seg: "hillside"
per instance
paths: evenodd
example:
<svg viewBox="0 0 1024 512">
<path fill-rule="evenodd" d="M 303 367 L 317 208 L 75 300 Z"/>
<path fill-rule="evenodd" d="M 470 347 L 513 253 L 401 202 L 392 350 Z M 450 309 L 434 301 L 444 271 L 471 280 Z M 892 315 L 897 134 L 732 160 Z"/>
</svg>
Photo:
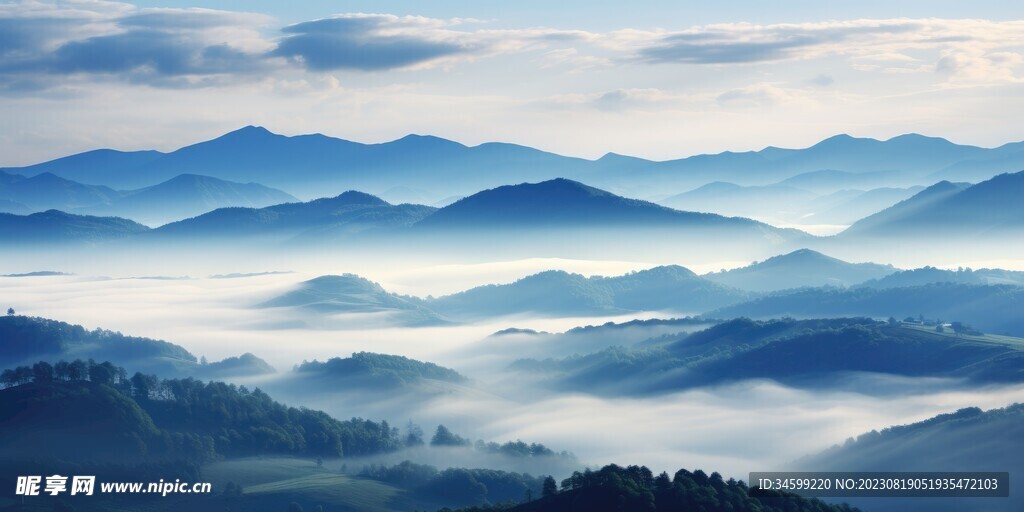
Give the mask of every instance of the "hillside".
<svg viewBox="0 0 1024 512">
<path fill-rule="evenodd" d="M 193 236 L 197 237 L 292 236 L 308 233 L 321 237 L 327 233 L 340 234 L 399 228 L 413 224 L 433 212 L 434 208 L 417 205 L 392 205 L 372 195 L 354 191 L 349 191 L 332 198 L 324 198 L 306 202 L 280 204 L 263 208 L 222 208 L 193 218 L 171 223 L 154 230 L 153 234 L 158 237 L 168 237 Z"/>
<path fill-rule="evenodd" d="M 763 261 L 744 267 L 722 272 L 706 274 L 702 277 L 710 281 L 740 289 L 757 292 L 767 292 L 793 288 L 824 286 L 849 286 L 888 275 L 896 271 L 893 266 L 870 263 L 850 263 L 807 249 L 801 249 L 790 253 L 773 257 Z"/>
<path fill-rule="evenodd" d="M 62 178 L 50 173 L 43 173 L 27 178 L 20 175 L 0 173 L 0 199 L 20 204 L 35 212 L 53 209 L 69 211 L 74 209 L 110 203 L 120 197 L 121 193 L 106 186 L 88 185 Z"/>
<path fill-rule="evenodd" d="M 133 221 L 116 217 L 100 217 L 71 214 L 55 210 L 23 215 L 0 213 L 0 243 L 55 243 L 92 243 L 120 239 L 146 232 L 149 228 Z"/>
<path fill-rule="evenodd" d="M 842 233 L 841 237 L 864 236 L 914 236 L 959 234 L 979 237 L 1009 235 L 1024 229 L 1024 210 L 1017 199 L 1024 190 L 1024 171 L 1011 174 L 1004 174 L 971 186 L 941 182 L 890 208 L 861 220 Z"/>
<path fill-rule="evenodd" d="M 418 299 L 401 296 L 388 292 L 378 284 L 353 274 L 321 276 L 301 283 L 295 289 L 257 305 L 257 307 L 270 308 L 292 307 L 305 309 L 314 312 L 328 314 L 364 313 L 384 315 L 390 324 L 411 326 L 436 325 L 447 323 L 443 318 L 422 305 Z"/>
<path fill-rule="evenodd" d="M 1024 405 L 1016 404 L 1003 408 L 984 411 L 978 408 L 967 408 L 911 424 L 888 427 L 860 435 L 821 453 L 802 458 L 787 465 L 794 470 L 809 471 L 943 471 L 1006 471 L 1010 472 L 1010 487 L 1015 488 L 1024 482 L 1024 449 L 1019 441 L 1024 434 Z M 955 511 L 977 509 L 980 500 L 961 499 L 915 500 L 862 500 L 862 506 L 881 511 Z M 1017 510 L 1024 502 L 1021 496 L 1011 491 L 1010 498 L 1000 501 L 1001 510 Z"/>
<path fill-rule="evenodd" d="M 860 286 L 876 288 L 893 288 L 919 286 L 935 283 L 952 283 L 982 285 L 997 285 L 1002 284 L 1024 286 L 1024 272 L 998 269 L 981 269 L 977 270 L 967 269 L 950 270 L 927 267 L 895 272 L 884 277 L 863 282 Z"/>
<path fill-rule="evenodd" d="M 860 390 L 858 382 L 847 378 L 853 373 L 889 374 L 894 376 L 962 378 L 980 385 L 996 382 L 1019 382 L 1023 381 L 1024 343 L 1019 339 L 967 337 L 853 318 L 847 319 L 754 321 L 745 319 L 732 320 L 651 348 L 611 348 L 585 355 L 556 359 L 518 361 L 509 368 L 522 378 L 535 379 L 545 385 L 559 389 L 606 395 L 644 395 L 754 379 L 771 379 L 799 387 L 849 387 L 855 391 L 872 393 L 870 386 Z"/>
<path fill-rule="evenodd" d="M 881 187 L 894 182 L 894 177 L 899 175 L 893 171 L 869 172 L 853 172 L 828 169 L 801 173 L 781 181 L 774 185 L 774 187 L 785 188 L 795 188 L 817 193 L 827 194 L 842 190 L 859 189 L 872 189 Z"/>
<path fill-rule="evenodd" d="M 845 189 L 818 198 L 807 203 L 803 210 L 806 215 L 801 221 L 818 224 L 849 225 L 859 220 L 888 208 L 924 190 L 924 186 L 912 186 L 907 188 L 889 187 L 874 188 L 864 191 L 853 189 Z"/>
<path fill-rule="evenodd" d="M 797 232 L 789 232 L 747 219 L 723 217 L 719 215 L 679 211 L 644 201 L 626 198 L 571 180 L 560 178 L 543 182 L 504 186 L 476 193 L 441 209 L 416 224 L 416 229 L 427 230 L 463 229 L 463 230 L 585 227 L 589 226 L 607 228 L 631 226 L 649 228 L 729 229 L 759 231 L 768 234 L 795 236 Z"/>
<path fill-rule="evenodd" d="M 0 367 L 7 367 L 31 362 L 82 359 L 107 360 L 135 371 L 158 374 L 165 377 L 182 376 L 193 376 L 203 378 L 218 378 L 259 375 L 275 372 L 266 362 L 251 354 L 201 365 L 197 357 L 182 347 L 165 341 L 124 335 L 120 333 L 100 329 L 88 330 L 81 326 L 43 318 L 7 315 L 0 318 L 0 338 L 4 341 L 0 346 Z"/>
<path fill-rule="evenodd" d="M 509 328 L 493 333 L 485 339 L 486 344 L 480 347 L 479 351 L 493 350 L 498 347 L 521 358 L 534 357 L 541 358 L 564 357 L 576 354 L 591 352 L 615 346 L 655 346 L 678 339 L 688 333 L 703 329 L 715 324 L 718 321 L 694 317 L 634 320 L 619 323 L 609 322 L 599 325 L 591 325 L 576 327 L 560 333 L 544 332 L 529 329 Z"/>
<path fill-rule="evenodd" d="M 708 314 L 717 318 L 749 317 L 754 318 L 777 318 L 785 316 L 808 318 L 847 316 L 866 316 L 880 319 L 924 316 L 931 319 L 940 319 L 946 322 L 960 321 L 986 332 L 1024 336 L 1024 319 L 1017 313 L 1024 303 L 1024 288 L 1008 285 L 975 285 L 951 283 L 933 283 L 924 285 L 896 288 L 857 287 L 853 289 L 819 288 L 782 292 L 712 311 Z"/>
<path fill-rule="evenodd" d="M 193 379 L 162 381 L 139 374 L 128 379 L 122 369 L 103 363 L 87 365 L 83 375 L 60 376 L 55 372 L 44 378 L 40 372 L 29 372 L 32 376 L 0 391 L 0 450 L 5 456 L 1 469 L 6 475 L 17 462 L 26 460 L 49 461 L 59 465 L 88 463 L 117 465 L 126 468 L 169 461 L 198 465 L 225 456 L 250 456 L 264 453 L 330 457 L 388 452 L 398 448 L 397 432 L 390 429 L 384 421 L 380 424 L 360 419 L 338 421 L 319 411 L 286 407 L 258 390 L 251 391 L 217 382 L 204 383 Z M 34 414 L 22 414 L 30 406 Z"/>
<path fill-rule="evenodd" d="M 684 312 L 700 311 L 744 300 L 748 295 L 737 290 L 710 282 L 680 266 L 663 266 L 614 277 L 587 277 L 562 271 L 548 271 L 526 277 L 509 284 L 482 286 L 451 295 L 425 299 L 424 304 L 433 310 L 450 317 L 467 319 L 526 313 L 547 316 L 593 315 L 654 310 Z"/>
<path fill-rule="evenodd" d="M 789 495 L 754 495 L 743 481 L 725 480 L 717 471 L 709 475 L 701 470 L 689 471 L 682 468 L 671 477 L 664 472 L 656 476 L 646 466 L 633 466 L 623 467 L 612 464 L 599 469 L 575 472 L 558 486 L 552 481 L 543 496 L 527 503 L 492 509 L 513 512 L 547 512 L 580 511 L 605 512 L 636 511 L 654 512 L 700 510 L 725 510 L 739 512 L 852 512 L 859 510 L 845 505 L 830 505 L 816 499 L 807 499 Z M 480 512 L 487 509 L 471 508 L 460 512 Z"/>
<path fill-rule="evenodd" d="M 723 182 L 713 182 L 693 190 L 671 196 L 658 202 L 666 206 L 685 211 L 697 211 L 732 216 L 781 218 L 794 211 L 796 206 L 804 204 L 818 197 L 814 193 L 794 187 L 783 185 L 757 186 L 744 186 Z"/>
<path fill-rule="evenodd" d="M 199 215 L 219 208 L 230 207 L 258 208 L 297 201 L 294 197 L 284 192 L 255 183 L 238 183 L 192 174 L 182 174 L 162 183 L 141 189 L 128 191 L 105 204 L 83 208 L 81 212 L 99 215 L 111 215 L 129 218 L 151 225 L 158 225 Z"/>
<path fill-rule="evenodd" d="M 414 387 L 421 384 L 423 380 L 430 380 L 456 384 L 466 383 L 468 379 L 451 369 L 439 366 L 433 363 L 418 361 L 401 356 L 360 352 L 348 358 L 332 358 L 322 362 L 318 361 L 304 362 L 296 367 L 292 376 L 295 379 L 301 379 L 303 385 L 332 386 L 360 387 L 375 391 L 390 389 L 406 386 Z"/>
</svg>

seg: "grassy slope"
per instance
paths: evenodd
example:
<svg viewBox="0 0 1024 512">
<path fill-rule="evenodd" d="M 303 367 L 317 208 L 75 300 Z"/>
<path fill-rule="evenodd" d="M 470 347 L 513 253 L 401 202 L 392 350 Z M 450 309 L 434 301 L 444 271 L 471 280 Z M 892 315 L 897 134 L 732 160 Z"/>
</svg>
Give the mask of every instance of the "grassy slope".
<svg viewBox="0 0 1024 512">
<path fill-rule="evenodd" d="M 1024 350 L 1024 338 L 986 333 L 980 336 L 964 335 L 957 336 L 952 330 L 948 328 L 942 333 L 936 332 L 934 327 L 911 325 L 903 325 L 902 328 L 917 331 L 925 332 L 936 336 L 954 338 L 969 341 L 996 344 L 1019 350 Z"/>
<path fill-rule="evenodd" d="M 233 481 L 243 487 L 242 510 L 285 510 L 289 502 L 295 501 L 308 510 L 314 510 L 317 505 L 323 505 L 325 510 L 338 510 L 366 512 L 382 512 L 400 509 L 410 509 L 415 507 L 405 495 L 405 491 L 381 482 L 340 474 L 336 472 L 343 460 L 327 460 L 321 469 L 312 460 L 292 458 L 243 458 L 214 463 L 203 468 L 203 478 L 211 482 L 215 489 L 223 489 L 228 481 Z"/>
</svg>

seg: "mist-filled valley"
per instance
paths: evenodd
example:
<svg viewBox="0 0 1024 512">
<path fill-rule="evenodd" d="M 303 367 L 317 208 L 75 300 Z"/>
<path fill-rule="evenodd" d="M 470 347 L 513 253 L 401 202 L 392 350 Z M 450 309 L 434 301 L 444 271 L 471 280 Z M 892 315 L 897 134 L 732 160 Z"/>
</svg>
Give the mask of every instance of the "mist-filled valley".
<svg viewBox="0 0 1024 512">
<path fill-rule="evenodd" d="M 615 156 L 586 161 L 504 143 L 467 146 L 434 137 L 410 137 L 372 146 L 319 135 L 288 137 L 250 126 L 173 152 L 86 152 L 0 173 L 0 296 L 8 314 L 0 318 L 0 450 L 8 461 L 3 476 L 26 467 L 48 472 L 92 468 L 104 478 L 205 478 L 216 487 L 213 499 L 152 501 L 110 498 L 83 506 L 281 511 L 293 504 L 326 510 L 423 510 L 479 506 L 531 510 L 596 510 L 613 501 L 623 510 L 824 510 L 831 505 L 790 495 L 757 494 L 746 480 L 751 471 L 1011 470 L 1011 485 L 1020 486 L 1020 406 L 1024 398 L 1024 217 L 1019 199 L 1024 183 L 1015 143 L 989 149 L 911 134 L 882 140 L 836 136 L 806 148 L 716 154 L 659 162 Z M 862 510 L 955 510 L 980 503 L 971 499 L 941 502 L 857 499 Z M 1015 496 L 985 510 L 1014 510 L 1022 501 Z"/>
</svg>

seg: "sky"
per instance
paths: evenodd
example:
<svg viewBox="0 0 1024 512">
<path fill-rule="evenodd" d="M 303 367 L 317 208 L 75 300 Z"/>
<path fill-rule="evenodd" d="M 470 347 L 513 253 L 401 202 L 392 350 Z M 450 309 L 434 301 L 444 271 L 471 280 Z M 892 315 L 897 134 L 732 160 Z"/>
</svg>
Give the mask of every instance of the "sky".
<svg viewBox="0 0 1024 512">
<path fill-rule="evenodd" d="M 437 135 L 471 145 L 492 141 L 513 142 L 568 155 L 595 158 L 610 152 L 663 160 L 713 152 L 756 150 L 766 146 L 805 147 L 837 133 L 884 139 L 910 131 L 988 147 L 1024 139 L 1018 119 L 1024 108 L 1024 4 L 1017 2 L 881 2 L 690 2 L 388 1 L 294 1 L 239 0 L 119 3 L 96 0 L 49 1 L 0 2 L 0 166 L 25 165 L 95 148 L 172 150 L 252 123 L 288 135 L 318 132 L 359 142 L 384 142 L 412 133 Z"/>
</svg>

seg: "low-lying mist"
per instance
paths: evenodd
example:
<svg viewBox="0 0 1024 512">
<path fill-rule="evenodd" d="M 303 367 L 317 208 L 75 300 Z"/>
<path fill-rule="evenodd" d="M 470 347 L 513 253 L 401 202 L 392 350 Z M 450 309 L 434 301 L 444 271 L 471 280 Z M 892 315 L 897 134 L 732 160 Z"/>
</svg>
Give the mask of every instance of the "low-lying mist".
<svg viewBox="0 0 1024 512">
<path fill-rule="evenodd" d="M 964 388 L 951 381 L 870 377 L 844 390 L 801 390 L 766 381 L 749 381 L 652 397 L 614 398 L 539 390 L 529 382 L 508 379 L 502 371 L 516 358 L 541 356 L 545 347 L 491 338 L 490 333 L 511 327 L 560 332 L 576 326 L 634 319 L 639 315 L 604 318 L 506 318 L 473 324 L 422 328 L 385 328 L 347 316 L 344 329 L 313 325 L 292 309 L 256 309 L 251 307 L 312 276 L 303 272 L 228 278 L 150 279 L 103 279 L 80 276 L 0 278 L 0 296 L 20 313 L 171 341 L 212 360 L 251 351 L 277 368 L 278 375 L 239 383 L 258 385 L 286 403 L 322 409 L 341 419 L 356 416 L 389 420 L 396 427 L 411 420 L 422 426 L 428 437 L 442 423 L 463 437 L 500 442 L 518 439 L 576 453 L 581 464 L 645 464 L 657 471 L 700 467 L 744 479 L 747 471 L 771 469 L 871 429 L 912 422 L 968 406 L 997 407 L 1024 400 L 1024 386 Z M 451 367 L 471 379 L 464 385 L 374 393 L 356 389 L 297 389 L 284 386 L 285 376 L 301 361 L 346 356 L 359 351 L 396 354 Z M 506 281 L 551 266 L 589 273 L 617 274 L 630 269 L 630 263 L 557 260 L 529 260 L 473 266 L 409 267 L 366 276 L 404 293 L 439 294 L 477 284 Z M 440 456 L 436 450 L 398 453 L 379 462 L 399 462 L 402 457 L 439 466 L 490 464 L 489 460 Z M 566 468 L 509 467 L 513 469 L 556 472 Z M 872 389 L 871 394 L 854 393 L 847 389 Z M 339 273 L 353 269 L 338 268 L 328 272 Z M 605 339 L 594 350 L 608 346 Z"/>
</svg>

